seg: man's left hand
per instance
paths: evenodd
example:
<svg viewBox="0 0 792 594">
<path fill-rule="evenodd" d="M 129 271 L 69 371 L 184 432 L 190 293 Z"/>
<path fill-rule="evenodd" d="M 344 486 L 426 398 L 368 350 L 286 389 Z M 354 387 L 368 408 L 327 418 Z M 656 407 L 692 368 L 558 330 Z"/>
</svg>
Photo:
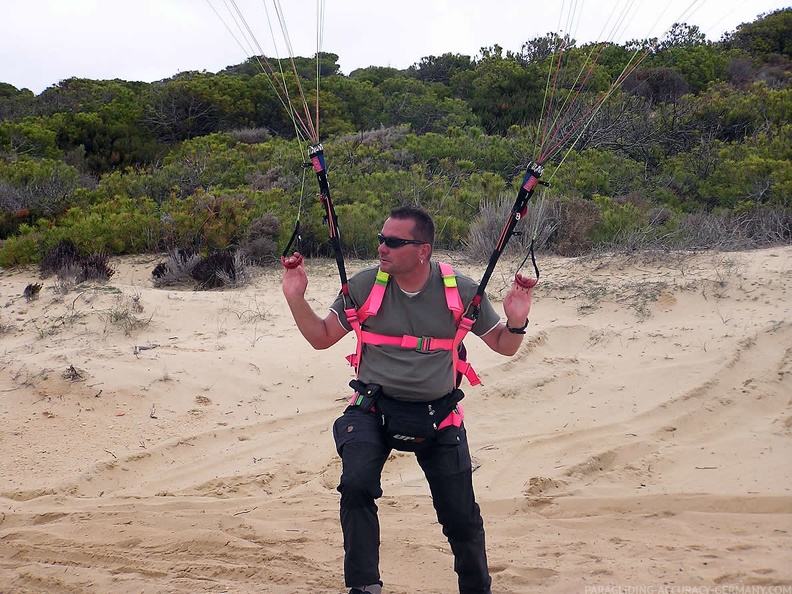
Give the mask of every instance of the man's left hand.
<svg viewBox="0 0 792 594">
<path fill-rule="evenodd" d="M 528 317 L 530 312 L 534 287 L 538 284 L 538 279 L 530 277 L 526 277 L 518 273 L 515 278 L 511 288 L 504 301 L 504 311 L 510 326 L 519 327 L 523 325 Z"/>
</svg>

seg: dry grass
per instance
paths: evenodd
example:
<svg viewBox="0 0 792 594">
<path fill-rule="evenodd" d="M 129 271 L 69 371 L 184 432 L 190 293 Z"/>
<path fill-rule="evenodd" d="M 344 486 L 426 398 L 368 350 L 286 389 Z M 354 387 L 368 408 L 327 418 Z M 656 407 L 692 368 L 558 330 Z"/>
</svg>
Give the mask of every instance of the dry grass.
<svg viewBox="0 0 792 594">
<path fill-rule="evenodd" d="M 789 243 L 792 239 L 792 209 L 784 207 L 759 207 L 748 213 L 690 213 L 674 222 L 666 209 L 656 209 L 647 215 L 649 220 L 642 226 L 624 229 L 613 235 L 605 242 L 595 246 L 591 243 L 592 232 L 602 224 L 599 212 L 592 202 L 547 198 L 541 194 L 530 202 L 527 217 L 515 227 L 523 233 L 512 238 L 504 251 L 505 256 L 527 251 L 531 239 L 535 239 L 535 249 L 565 256 L 597 255 L 603 253 L 671 252 L 701 250 L 734 251 L 760 248 Z M 469 258 L 480 261 L 488 259 L 508 218 L 513 202 L 504 194 L 496 202 L 484 203 L 477 218 L 471 223 L 469 239 L 463 245 Z"/>
<path fill-rule="evenodd" d="M 176 249 L 169 252 L 167 259 L 157 265 L 152 271 L 152 281 L 155 288 L 170 287 L 191 287 L 201 290 L 220 288 L 238 288 L 247 285 L 252 277 L 251 264 L 245 255 L 239 251 L 233 253 L 217 252 L 203 258 L 198 254 Z"/>
<path fill-rule="evenodd" d="M 122 293 L 116 296 L 115 303 L 113 307 L 98 314 L 100 319 L 105 323 L 104 333 L 107 334 L 114 329 L 120 329 L 125 335 L 129 336 L 134 332 L 148 327 L 152 322 L 155 311 L 148 317 L 138 315 L 144 311 L 139 291 L 131 295 L 127 295 Z"/>
</svg>

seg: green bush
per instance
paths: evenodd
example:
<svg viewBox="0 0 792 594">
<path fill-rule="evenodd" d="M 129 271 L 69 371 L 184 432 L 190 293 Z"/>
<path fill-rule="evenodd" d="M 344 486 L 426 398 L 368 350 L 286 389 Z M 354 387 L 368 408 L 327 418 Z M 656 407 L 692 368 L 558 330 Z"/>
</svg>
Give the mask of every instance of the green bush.
<svg viewBox="0 0 792 594">
<path fill-rule="evenodd" d="M 636 206 L 629 202 L 619 203 L 607 197 L 596 195 L 593 202 L 599 207 L 601 218 L 598 224 L 592 228 L 591 237 L 595 244 L 618 244 L 628 235 L 645 226 L 646 222 L 643 215 Z"/>
<path fill-rule="evenodd" d="M 250 197 L 243 195 L 233 195 L 225 194 L 218 196 L 197 190 L 194 194 L 182 199 L 172 197 L 162 205 L 162 216 L 165 223 L 165 242 L 167 248 L 180 247 L 192 247 L 209 252 L 226 249 L 241 242 L 252 220 L 259 214 L 257 205 Z"/>
<path fill-rule="evenodd" d="M 41 250 L 39 236 L 36 232 L 23 232 L 18 235 L 8 238 L 0 244 L 0 267 L 5 268 L 9 268 L 17 266 L 24 266 L 37 263 L 41 257 Z"/>
<path fill-rule="evenodd" d="M 160 249 L 161 224 L 155 203 L 148 199 L 136 200 L 124 197 L 116 197 L 112 200 L 90 206 L 87 210 L 72 208 L 58 221 L 57 226 L 44 242 L 48 245 L 53 244 L 62 239 L 70 239 L 84 252 L 105 252 L 116 255 L 141 253 Z"/>
<path fill-rule="evenodd" d="M 336 207 L 341 233 L 342 245 L 346 254 L 362 258 L 372 258 L 376 256 L 378 247 L 377 234 L 381 231 L 383 222 L 388 213 L 383 213 L 381 209 L 370 205 L 362 204 L 354 205 L 340 205 Z"/>
</svg>

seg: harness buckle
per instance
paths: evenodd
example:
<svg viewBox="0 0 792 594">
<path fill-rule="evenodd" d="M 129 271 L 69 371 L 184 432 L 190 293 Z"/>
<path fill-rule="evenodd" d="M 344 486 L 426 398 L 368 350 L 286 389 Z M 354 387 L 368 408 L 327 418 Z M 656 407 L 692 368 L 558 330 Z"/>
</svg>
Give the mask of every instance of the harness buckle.
<svg viewBox="0 0 792 594">
<path fill-rule="evenodd" d="M 418 338 L 417 343 L 414 351 L 421 352 L 427 352 L 431 350 L 432 337 L 423 336 Z"/>
</svg>

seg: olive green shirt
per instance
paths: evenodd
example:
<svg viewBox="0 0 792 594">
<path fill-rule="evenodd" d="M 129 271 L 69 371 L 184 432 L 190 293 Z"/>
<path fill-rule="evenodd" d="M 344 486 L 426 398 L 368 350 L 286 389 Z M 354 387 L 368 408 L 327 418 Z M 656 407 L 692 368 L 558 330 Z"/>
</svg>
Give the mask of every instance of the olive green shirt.
<svg viewBox="0 0 792 594">
<path fill-rule="evenodd" d="M 450 350 L 434 350 L 423 352 L 392 345 L 379 345 L 363 344 L 358 377 L 362 382 L 380 384 L 387 395 L 403 400 L 414 401 L 427 401 L 439 398 L 451 391 L 455 384 L 455 371 L 452 367 L 452 354 Z M 453 312 L 448 309 L 442 276 L 438 263 L 430 262 L 431 269 L 429 281 L 421 292 L 414 296 L 406 295 L 392 278 L 388 282 L 382 304 L 377 315 L 369 317 L 363 324 L 363 329 L 370 332 L 390 336 L 410 335 L 419 337 L 452 338 L 456 335 L 456 323 Z M 358 272 L 347 282 L 352 303 L 359 307 L 366 301 L 374 284 L 378 267 L 371 267 Z M 500 317 L 485 296 L 480 305 L 480 312 L 472 328 L 474 334 L 481 336 L 495 328 L 500 321 Z M 478 288 L 478 283 L 455 271 L 458 288 L 464 308 L 471 302 Z M 336 313 L 344 329 L 351 330 L 344 311 L 344 298 L 340 294 L 329 309 Z"/>
</svg>

